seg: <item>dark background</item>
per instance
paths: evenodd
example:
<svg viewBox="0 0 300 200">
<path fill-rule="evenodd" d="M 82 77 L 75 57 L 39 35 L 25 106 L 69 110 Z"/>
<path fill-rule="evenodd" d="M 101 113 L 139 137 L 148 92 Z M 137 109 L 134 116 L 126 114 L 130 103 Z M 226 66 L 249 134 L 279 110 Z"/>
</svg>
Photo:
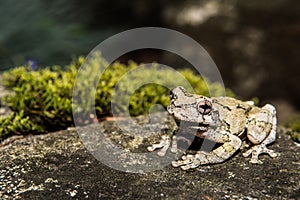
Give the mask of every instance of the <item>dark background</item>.
<svg viewBox="0 0 300 200">
<path fill-rule="evenodd" d="M 300 86 L 299 82 L 300 68 L 300 1 L 294 0 L 257 0 L 245 1 L 233 0 L 221 1 L 217 0 L 199 1 L 165 0 L 133 0 L 129 1 L 115 0 L 91 0 L 79 1 L 55 0 L 51 1 L 33 0 L 22 1 L 16 0 L 0 1 L 0 67 L 1 71 L 26 63 L 30 59 L 34 59 L 41 67 L 55 64 L 64 65 L 70 62 L 72 56 L 86 55 L 98 44 L 108 37 L 131 28 L 147 26 L 156 26 L 174 29 L 186 34 L 199 42 L 209 53 L 219 68 L 226 86 L 230 88 L 243 99 L 258 97 L 262 103 L 271 102 L 277 106 L 281 116 L 285 118 L 300 109 Z M 177 56 L 157 50 L 141 50 L 124 55 L 120 60 L 125 63 L 129 59 L 139 62 L 157 61 L 177 68 L 189 66 Z"/>
</svg>

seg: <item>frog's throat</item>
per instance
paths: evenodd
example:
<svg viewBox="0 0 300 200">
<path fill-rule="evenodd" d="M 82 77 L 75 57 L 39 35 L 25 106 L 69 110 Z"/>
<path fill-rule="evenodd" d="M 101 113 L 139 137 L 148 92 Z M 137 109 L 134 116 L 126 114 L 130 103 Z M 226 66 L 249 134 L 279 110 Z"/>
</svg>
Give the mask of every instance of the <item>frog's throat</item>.
<svg viewBox="0 0 300 200">
<path fill-rule="evenodd" d="M 201 131 L 205 129 L 205 130 L 210 126 L 207 124 L 198 123 L 194 122 L 191 122 L 183 120 L 180 120 L 175 118 L 175 121 L 178 127 L 182 127 L 188 129 L 199 130 Z"/>
</svg>

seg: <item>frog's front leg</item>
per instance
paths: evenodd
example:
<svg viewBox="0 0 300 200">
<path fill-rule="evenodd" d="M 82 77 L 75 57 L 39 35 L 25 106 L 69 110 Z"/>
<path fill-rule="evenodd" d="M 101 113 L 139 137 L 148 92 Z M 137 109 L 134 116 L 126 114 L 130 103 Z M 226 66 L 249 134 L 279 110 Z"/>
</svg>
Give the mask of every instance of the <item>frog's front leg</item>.
<svg viewBox="0 0 300 200">
<path fill-rule="evenodd" d="M 167 151 L 170 146 L 171 142 L 171 140 L 170 136 L 166 135 L 163 135 L 161 138 L 160 142 L 156 144 L 154 144 L 148 147 L 147 148 L 148 151 L 151 152 L 157 149 L 160 149 L 157 154 L 160 156 L 164 156 L 165 155 Z"/>
<path fill-rule="evenodd" d="M 212 129 L 209 129 L 209 130 L 200 134 L 197 134 L 199 137 L 214 141 L 217 143 L 223 143 L 223 145 L 222 145 L 210 152 L 199 151 L 194 155 L 190 154 L 183 156 L 182 155 L 182 160 L 172 162 L 172 166 L 177 167 L 181 166 L 182 169 L 185 170 L 192 168 L 194 168 L 200 165 L 207 164 L 219 163 L 224 161 L 232 156 L 240 147 L 242 143 L 241 139 L 238 137 L 225 131 L 216 130 Z"/>
<path fill-rule="evenodd" d="M 191 141 L 186 138 L 185 138 L 181 136 L 177 136 L 175 135 L 171 136 L 167 135 L 163 135 L 161 138 L 160 142 L 152 145 L 146 148 L 150 152 L 157 150 L 155 149 L 159 149 L 157 153 L 160 156 L 165 156 L 170 146 L 171 146 L 170 150 L 172 153 L 176 153 L 178 152 L 177 141 L 182 140 L 184 140 L 189 145 L 191 145 Z"/>
<path fill-rule="evenodd" d="M 257 164 L 262 164 L 262 161 L 259 160 L 259 155 L 265 153 L 269 155 L 271 157 L 275 157 L 278 155 L 274 151 L 267 148 L 266 146 L 276 140 L 276 132 L 277 124 L 276 111 L 275 107 L 269 104 L 268 104 L 263 107 L 262 108 L 263 111 L 254 115 L 252 119 L 248 121 L 247 128 L 247 136 L 250 141 L 255 145 L 252 147 L 244 153 L 243 154 L 244 157 L 247 157 L 252 154 L 251 158 L 250 163 Z"/>
</svg>

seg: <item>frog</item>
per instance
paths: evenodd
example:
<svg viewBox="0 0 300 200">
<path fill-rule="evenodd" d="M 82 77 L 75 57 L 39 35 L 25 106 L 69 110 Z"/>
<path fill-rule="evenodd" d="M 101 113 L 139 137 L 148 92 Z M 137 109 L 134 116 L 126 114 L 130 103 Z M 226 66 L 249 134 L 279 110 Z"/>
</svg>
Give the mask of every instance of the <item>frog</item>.
<svg viewBox="0 0 300 200">
<path fill-rule="evenodd" d="M 201 95 L 190 93 L 181 85 L 170 90 L 170 102 L 167 107 L 167 111 L 178 123 L 178 128 L 182 122 L 187 122 L 184 128 L 187 132 L 191 132 L 196 137 L 209 140 L 220 145 L 210 151 L 198 150 L 195 154 L 187 153 L 182 155 L 180 159 L 172 161 L 172 167 L 179 167 L 183 170 L 187 170 L 202 165 L 215 164 L 224 162 L 236 154 L 237 151 L 241 149 L 245 140 L 250 144 L 249 149 L 242 153 L 243 157 L 251 157 L 249 162 L 253 164 L 263 164 L 259 158 L 260 154 L 267 154 L 274 159 L 279 154 L 272 150 L 267 148 L 267 145 L 275 142 L 277 125 L 276 109 L 272 104 L 267 104 L 262 107 L 255 106 L 253 101 L 242 101 L 232 97 L 223 96 L 217 97 L 208 97 Z M 148 151 L 152 152 L 158 149 L 158 155 L 164 156 L 170 147 L 172 153 L 178 152 L 176 130 L 173 136 L 163 136 L 161 141 L 148 147 Z"/>
</svg>

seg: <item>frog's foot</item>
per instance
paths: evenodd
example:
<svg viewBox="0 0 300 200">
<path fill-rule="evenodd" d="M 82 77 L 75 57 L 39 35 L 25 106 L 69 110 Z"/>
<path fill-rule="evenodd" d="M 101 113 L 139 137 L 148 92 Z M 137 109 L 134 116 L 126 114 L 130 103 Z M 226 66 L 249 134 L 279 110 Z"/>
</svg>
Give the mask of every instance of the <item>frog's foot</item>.
<svg viewBox="0 0 300 200">
<path fill-rule="evenodd" d="M 147 148 L 148 151 L 151 152 L 157 149 L 161 149 L 156 153 L 160 156 L 165 156 L 167 151 L 170 146 L 171 140 L 169 136 L 165 135 L 163 135 L 160 142 L 156 144 L 154 144 L 148 147 Z"/>
<path fill-rule="evenodd" d="M 256 145 L 252 147 L 248 150 L 242 154 L 245 157 L 247 157 L 252 154 L 250 161 L 250 163 L 255 164 L 262 164 L 262 161 L 258 158 L 260 154 L 264 154 L 264 153 L 269 155 L 269 156 L 273 158 L 277 156 L 277 152 L 276 154 L 273 150 L 268 149 L 264 144 L 260 144 L 262 145 Z"/>
<path fill-rule="evenodd" d="M 202 153 L 198 153 L 194 155 L 190 154 L 189 154 L 182 156 L 181 160 L 175 161 L 172 162 L 172 166 L 175 167 L 181 167 L 182 170 L 187 170 L 193 168 L 195 168 L 204 163 L 200 162 L 205 159 L 206 153 L 204 152 Z"/>
</svg>

